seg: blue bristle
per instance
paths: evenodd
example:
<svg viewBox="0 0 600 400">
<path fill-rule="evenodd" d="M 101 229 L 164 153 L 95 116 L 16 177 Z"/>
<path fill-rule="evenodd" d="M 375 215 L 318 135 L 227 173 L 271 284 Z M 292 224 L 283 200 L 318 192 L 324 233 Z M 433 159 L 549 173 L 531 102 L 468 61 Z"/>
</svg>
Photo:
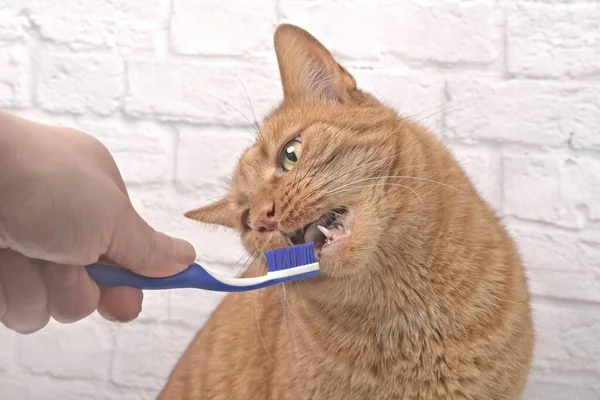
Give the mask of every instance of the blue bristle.
<svg viewBox="0 0 600 400">
<path fill-rule="evenodd" d="M 274 250 L 265 251 L 265 255 L 269 271 L 273 271 L 282 270 L 309 264 L 315 263 L 316 261 L 313 242 L 306 243 L 282 248 Z"/>
</svg>

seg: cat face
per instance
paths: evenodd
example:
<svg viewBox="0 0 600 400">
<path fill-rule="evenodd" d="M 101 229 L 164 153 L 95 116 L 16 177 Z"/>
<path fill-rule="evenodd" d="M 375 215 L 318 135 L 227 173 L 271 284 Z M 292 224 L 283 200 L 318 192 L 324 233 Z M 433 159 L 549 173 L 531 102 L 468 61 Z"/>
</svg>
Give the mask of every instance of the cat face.
<svg viewBox="0 0 600 400">
<path fill-rule="evenodd" d="M 330 53 L 308 33 L 294 26 L 281 25 L 275 33 L 275 45 L 284 91 L 284 102 L 263 121 L 256 142 L 244 152 L 234 172 L 228 196 L 213 204 L 188 212 L 186 216 L 200 221 L 228 226 L 239 230 L 244 245 L 251 254 L 257 254 L 269 249 L 312 241 L 314 242 L 323 273 L 333 276 L 350 273 L 370 259 L 396 210 L 386 200 L 388 191 L 379 178 L 391 174 L 388 170 L 399 154 L 396 131 L 398 116 L 369 95 L 356 90 L 354 78 L 334 60 Z"/>
</svg>

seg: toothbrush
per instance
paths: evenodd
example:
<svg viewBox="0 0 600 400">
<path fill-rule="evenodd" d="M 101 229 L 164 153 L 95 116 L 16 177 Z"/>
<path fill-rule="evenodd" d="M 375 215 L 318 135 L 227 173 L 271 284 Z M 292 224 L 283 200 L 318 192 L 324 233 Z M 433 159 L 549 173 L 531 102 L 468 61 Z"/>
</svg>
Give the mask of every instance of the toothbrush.
<svg viewBox="0 0 600 400">
<path fill-rule="evenodd" d="M 97 263 L 89 265 L 86 268 L 90 277 L 99 284 L 110 286 L 131 286 L 139 289 L 148 290 L 176 289 L 181 288 L 192 288 L 223 292 L 233 292 L 248 291 L 258 289 L 279 283 L 296 280 L 316 275 L 319 271 L 319 265 L 315 258 L 313 242 L 306 243 L 265 252 L 269 272 L 263 276 L 247 278 L 234 278 L 216 275 L 210 272 L 200 265 L 196 263 L 191 264 L 187 269 L 175 275 L 161 278 L 155 278 L 142 276 L 125 269 Z"/>
</svg>

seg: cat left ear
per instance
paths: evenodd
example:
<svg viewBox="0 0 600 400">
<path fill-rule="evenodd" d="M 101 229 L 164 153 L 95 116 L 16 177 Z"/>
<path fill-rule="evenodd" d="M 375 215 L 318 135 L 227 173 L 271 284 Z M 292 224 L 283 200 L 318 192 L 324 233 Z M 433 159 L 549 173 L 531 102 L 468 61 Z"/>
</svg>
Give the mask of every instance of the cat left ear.
<svg viewBox="0 0 600 400">
<path fill-rule="evenodd" d="M 219 225 L 231 228 L 238 228 L 234 215 L 235 215 L 231 202 L 228 198 L 223 198 L 223 199 L 208 205 L 189 211 L 184 214 L 185 217 L 205 223 Z"/>
<path fill-rule="evenodd" d="M 282 24 L 276 29 L 274 41 L 283 87 L 285 101 L 294 101 L 312 97 L 333 99 L 343 103 L 350 101 L 352 91 L 356 90 L 356 81 L 345 68 L 338 64 L 332 55 L 320 42 L 307 32 L 300 28 L 289 24 Z"/>
</svg>

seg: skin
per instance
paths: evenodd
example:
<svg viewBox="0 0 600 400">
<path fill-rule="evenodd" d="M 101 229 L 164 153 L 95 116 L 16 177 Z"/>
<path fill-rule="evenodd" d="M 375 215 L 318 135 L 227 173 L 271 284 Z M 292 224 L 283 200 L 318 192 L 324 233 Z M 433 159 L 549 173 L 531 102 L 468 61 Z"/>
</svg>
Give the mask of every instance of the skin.
<svg viewBox="0 0 600 400">
<path fill-rule="evenodd" d="M 100 260 L 150 276 L 167 276 L 181 271 L 195 259 L 195 252 L 190 243 L 155 231 L 137 214 L 128 198 L 127 191 L 115 162 L 106 148 L 93 137 L 75 130 L 38 124 L 0 110 L 0 171 L 10 171 L 0 174 L 0 321 L 8 328 L 24 334 L 35 332 L 45 326 L 51 317 L 60 322 L 69 323 L 82 319 L 96 310 L 107 319 L 124 322 L 135 319 L 141 310 L 143 292 L 129 287 L 99 288 L 86 273 L 84 266 Z"/>
<path fill-rule="evenodd" d="M 525 386 L 533 350 L 533 334 L 527 280 L 515 245 L 489 205 L 482 200 L 450 152 L 423 127 L 399 115 L 356 87 L 355 81 L 317 40 L 298 27 L 282 24 L 275 33 L 275 45 L 284 91 L 284 102 L 264 120 L 256 143 L 242 154 L 226 198 L 186 214 L 193 219 L 236 229 L 250 255 L 287 245 L 287 236 L 330 210 L 343 206 L 352 212 L 346 233 L 324 248 L 319 259 L 321 271 L 316 277 L 254 292 L 228 295 L 196 337 L 175 367 L 159 399 L 516 399 Z M 292 138 L 302 138 L 302 154 L 295 167 L 287 172 L 280 169 L 281 153 Z M 262 210 L 273 205 L 271 229 L 260 229 Z M 259 256 L 246 275 L 265 274 L 264 262 Z"/>
</svg>

